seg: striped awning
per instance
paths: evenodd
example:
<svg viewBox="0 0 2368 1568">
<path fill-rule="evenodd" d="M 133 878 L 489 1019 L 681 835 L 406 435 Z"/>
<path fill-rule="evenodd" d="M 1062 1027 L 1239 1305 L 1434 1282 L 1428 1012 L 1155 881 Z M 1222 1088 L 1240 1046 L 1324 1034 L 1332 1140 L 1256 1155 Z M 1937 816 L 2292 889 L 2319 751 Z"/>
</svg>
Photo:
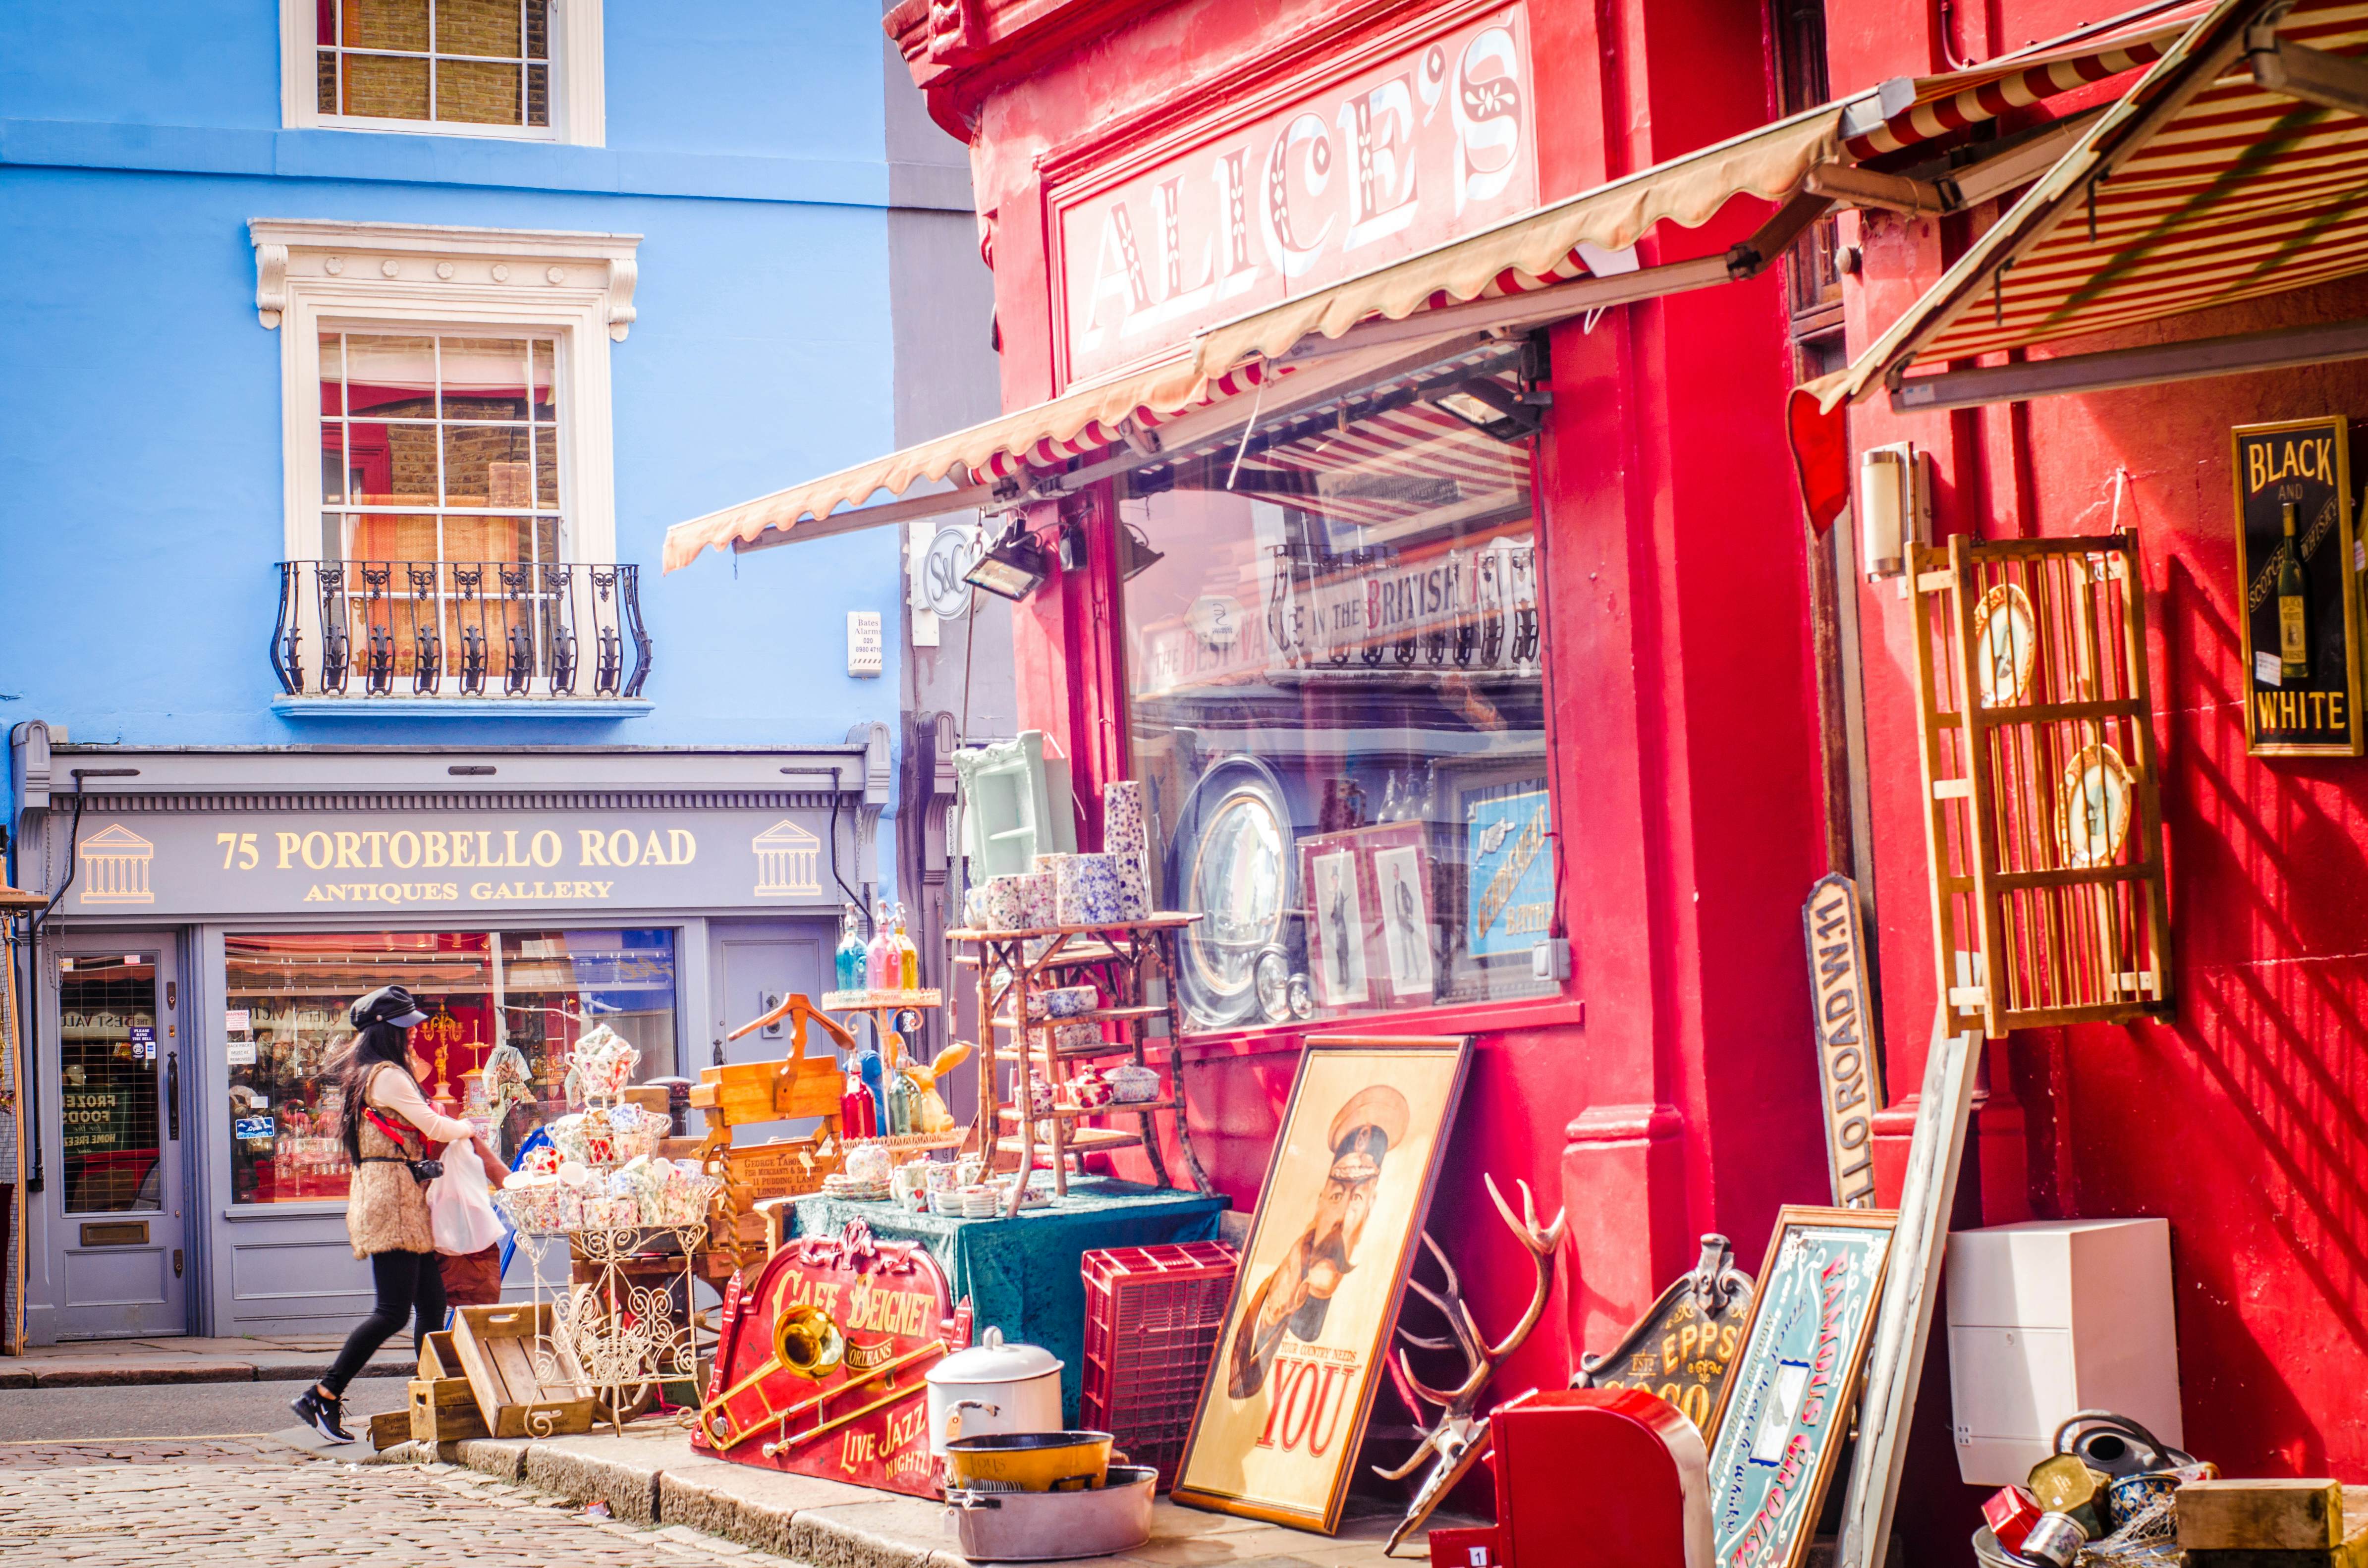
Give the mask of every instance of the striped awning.
<svg viewBox="0 0 2368 1568">
<path fill-rule="evenodd" d="M 2368 118 L 2313 104 L 2256 85 L 2247 37 L 2275 0 L 2219 0 L 1935 284 L 1846 369 L 1806 384 L 1795 398 L 1815 400 L 1816 415 L 1796 409 L 1794 430 L 1883 387 L 1914 386 L 1910 370 L 2135 325 L 2317 284 L 2368 269 Z M 2274 22 L 2276 42 L 2340 55 L 2368 53 L 2368 5 L 2354 0 L 2302 0 Z"/>
<path fill-rule="evenodd" d="M 1784 204 L 1802 222 L 1771 222 L 1764 233 L 1784 243 L 1824 206 L 1816 178 L 2152 62 L 2170 46 L 2203 0 L 2179 0 L 2159 9 L 2083 31 L 1964 73 L 1896 81 L 1711 145 L 1417 255 L 1209 328 L 1158 359 L 954 434 L 673 527 L 664 542 L 666 571 L 688 565 L 703 549 L 741 547 L 876 496 L 953 480 L 943 510 L 981 506 L 1010 481 L 1124 442 L 1149 452 L 1155 428 L 1275 384 L 1291 369 L 1285 358 L 1380 323 L 1407 323 L 1440 311 L 1439 340 L 1468 328 L 1456 308 L 1531 295 L 1540 308 L 1521 324 L 1538 324 L 1605 304 L 1646 299 L 1755 275 L 1782 248 L 1766 237 L 1722 255 L 1636 270 L 1632 246 L 1663 222 L 1698 228 L 1738 198 Z"/>
<path fill-rule="evenodd" d="M 2210 0 L 2177 0 L 2100 24 L 1963 72 L 1892 81 L 1881 88 L 1882 123 L 1847 138 L 1844 148 L 1856 160 L 1866 162 L 2156 62 L 2209 6 Z"/>
</svg>

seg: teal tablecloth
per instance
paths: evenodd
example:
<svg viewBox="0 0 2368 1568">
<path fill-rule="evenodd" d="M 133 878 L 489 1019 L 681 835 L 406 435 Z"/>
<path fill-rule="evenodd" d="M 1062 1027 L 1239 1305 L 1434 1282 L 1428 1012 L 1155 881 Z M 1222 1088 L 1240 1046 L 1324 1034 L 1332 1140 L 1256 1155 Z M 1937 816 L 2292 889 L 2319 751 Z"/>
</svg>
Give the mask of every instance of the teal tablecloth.
<svg viewBox="0 0 2368 1568">
<path fill-rule="evenodd" d="M 1226 1200 L 1223 1196 L 1175 1191 L 1099 1177 L 1072 1177 L 1067 1198 L 1011 1219 L 951 1219 L 904 1210 L 890 1202 L 849 1201 L 818 1194 L 793 1200 L 788 1232 L 794 1236 L 836 1234 L 848 1220 L 861 1218 L 881 1240 L 919 1241 L 946 1270 L 956 1302 L 967 1294 L 973 1304 L 973 1335 L 997 1325 L 1007 1341 L 1042 1346 L 1061 1360 L 1064 1420 L 1076 1424 L 1082 1379 L 1085 1296 L 1079 1265 L 1088 1250 L 1214 1239 Z"/>
</svg>

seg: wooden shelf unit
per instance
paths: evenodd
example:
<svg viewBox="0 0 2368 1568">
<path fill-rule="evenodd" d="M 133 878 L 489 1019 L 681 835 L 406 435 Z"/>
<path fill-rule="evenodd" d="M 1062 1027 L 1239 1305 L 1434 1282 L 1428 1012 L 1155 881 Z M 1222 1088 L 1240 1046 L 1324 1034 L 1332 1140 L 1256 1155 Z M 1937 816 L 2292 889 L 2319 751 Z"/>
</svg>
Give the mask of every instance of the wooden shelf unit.
<svg viewBox="0 0 2368 1568">
<path fill-rule="evenodd" d="M 1018 1155 L 1022 1180 L 1014 1186 L 1014 1214 L 1039 1149 L 1036 1123 L 1044 1121 L 1056 1195 L 1065 1196 L 1069 1155 L 1142 1146 L 1158 1184 L 1171 1187 L 1158 1120 L 1169 1117 L 1193 1187 L 1206 1192 L 1210 1183 L 1190 1142 L 1180 1053 L 1181 1011 L 1176 981 L 1178 936 L 1200 915 L 1161 913 L 1137 922 L 1008 931 L 957 929 L 948 933 L 957 965 L 976 972 L 981 1026 L 978 1112 L 964 1146 Z M 1021 1115 L 1032 1068 L 1060 1095 L 1071 1080 L 1070 1062 L 1122 1057 L 1167 1075 L 1167 1090 L 1147 1101 L 1082 1108 L 1059 1105 L 1044 1115 Z M 1030 997 L 1037 992 L 1091 981 L 1107 1004 L 1076 1018 L 1027 1020 Z M 1074 1020 L 1117 1026 L 1119 1038 L 1063 1048 L 1051 1045 L 1053 1028 Z M 1073 1124 L 1088 1118 L 1133 1118 L 1139 1131 Z M 1011 1099 L 999 1098 L 999 1067 L 1008 1062 L 1014 1069 Z M 1029 1029 L 1043 1030 L 1042 1043 L 1031 1050 Z"/>
</svg>

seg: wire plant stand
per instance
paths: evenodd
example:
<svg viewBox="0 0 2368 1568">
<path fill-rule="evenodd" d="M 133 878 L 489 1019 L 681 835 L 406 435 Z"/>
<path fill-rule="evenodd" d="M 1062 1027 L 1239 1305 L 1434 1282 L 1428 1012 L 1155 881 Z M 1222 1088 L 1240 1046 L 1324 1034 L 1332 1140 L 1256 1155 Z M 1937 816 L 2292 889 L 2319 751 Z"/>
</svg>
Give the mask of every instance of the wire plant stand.
<svg viewBox="0 0 2368 1568">
<path fill-rule="evenodd" d="M 593 1391 L 596 1415 L 620 1435 L 623 1424 L 656 1403 L 660 1384 L 670 1380 L 698 1384 L 700 1348 L 695 1304 L 696 1254 L 708 1231 L 704 1221 L 607 1229 L 517 1232 L 519 1244 L 529 1256 L 530 1301 L 538 1309 L 547 1304 L 549 1334 L 537 1335 L 530 1353 L 539 1376 L 550 1383 L 571 1372 Z M 634 1267 L 664 1259 L 661 1270 Z M 590 1270 L 590 1278 L 578 1278 L 578 1264 Z M 671 1256 L 661 1247 L 671 1240 Z"/>
</svg>

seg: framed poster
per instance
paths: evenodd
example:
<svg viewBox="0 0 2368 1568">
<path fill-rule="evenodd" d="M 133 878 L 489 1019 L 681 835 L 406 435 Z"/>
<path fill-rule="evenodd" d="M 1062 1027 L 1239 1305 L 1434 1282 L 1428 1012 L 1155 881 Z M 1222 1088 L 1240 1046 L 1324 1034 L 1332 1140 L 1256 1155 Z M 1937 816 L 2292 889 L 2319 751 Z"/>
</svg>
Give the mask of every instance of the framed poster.
<svg viewBox="0 0 2368 1568">
<path fill-rule="evenodd" d="M 1742 1337 L 1712 1421 L 1709 1471 L 1715 1558 L 1720 1562 L 1748 1562 L 1759 1568 L 1797 1568 L 1808 1550 L 1839 1449 L 1849 1431 L 1896 1221 L 1893 1211 L 1787 1206 L 1781 1210 Z"/>
<path fill-rule="evenodd" d="M 2363 750 L 2358 666 L 2361 608 L 2353 585 L 2358 568 L 2349 479 L 2347 420 L 2339 415 L 2233 428 L 2231 433 L 2248 746 L 2254 755 L 2360 756 Z"/>
<path fill-rule="evenodd" d="M 1307 937 L 1309 973 L 1316 1005 L 1330 1009 L 1364 1006 L 1371 998 L 1372 971 L 1368 950 L 1372 933 L 1367 925 L 1372 915 L 1357 840 L 1344 834 L 1304 840 L 1302 885 L 1308 899 Z"/>
<path fill-rule="evenodd" d="M 1549 796 L 1541 778 L 1532 787 L 1485 789 L 1467 792 L 1463 799 L 1466 879 L 1465 948 L 1472 958 L 1484 962 L 1511 960 L 1527 963 L 1531 947 L 1549 933 L 1553 911 L 1554 876 Z"/>
<path fill-rule="evenodd" d="M 1315 1037 L 1307 1040 L 1235 1278 L 1212 1368 L 1201 1389 L 1173 1494 L 1175 1502 L 1330 1534 L 1336 1528 L 1375 1393 L 1385 1372 L 1386 1346 L 1469 1063 L 1468 1038 Z"/>
</svg>

